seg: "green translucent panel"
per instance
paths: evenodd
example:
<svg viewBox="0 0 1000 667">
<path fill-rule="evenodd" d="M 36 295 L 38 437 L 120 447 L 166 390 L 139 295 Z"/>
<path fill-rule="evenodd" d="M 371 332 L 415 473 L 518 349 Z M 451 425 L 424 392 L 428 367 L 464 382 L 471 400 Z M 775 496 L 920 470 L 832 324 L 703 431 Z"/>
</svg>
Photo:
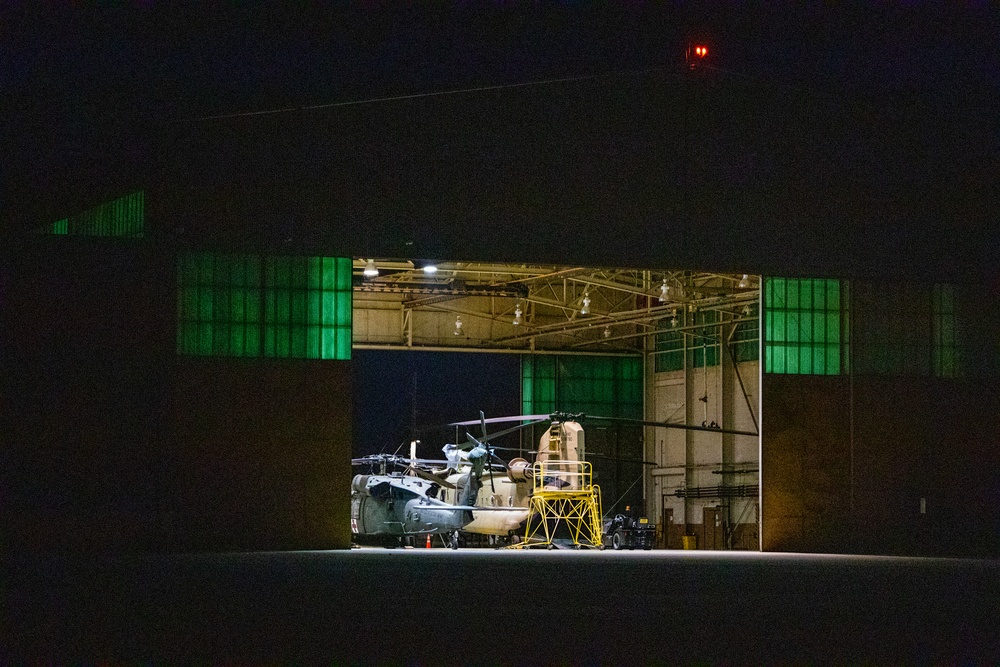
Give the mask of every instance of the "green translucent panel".
<svg viewBox="0 0 1000 667">
<path fill-rule="evenodd" d="M 248 324 L 246 328 L 245 351 L 245 355 L 249 357 L 257 357 L 262 356 L 261 341 L 261 326 L 257 324 Z"/>
<path fill-rule="evenodd" d="M 787 314 L 781 310 L 777 312 L 768 312 L 768 341 L 784 342 L 788 340 L 787 327 L 786 328 L 787 318 Z"/>
<path fill-rule="evenodd" d="M 212 352 L 213 330 L 211 323 L 200 323 L 198 326 L 198 333 L 197 350 L 196 354 L 205 355 L 211 355 Z"/>
<path fill-rule="evenodd" d="M 230 336 L 229 349 L 234 356 L 246 356 L 246 342 L 247 328 L 243 325 L 233 325 L 230 330 Z"/>
<path fill-rule="evenodd" d="M 275 357 L 276 341 L 275 327 L 270 325 L 265 325 L 263 328 L 263 343 L 262 356 L 269 357 Z"/>
<path fill-rule="evenodd" d="M 352 329 L 350 325 L 337 326 L 337 342 L 336 359 L 348 360 L 351 358 L 352 336 Z"/>
<path fill-rule="evenodd" d="M 322 324 L 322 316 L 323 314 L 321 304 L 322 303 L 321 292 L 313 290 L 304 293 L 305 322 L 310 325 L 317 325 Z"/>
<path fill-rule="evenodd" d="M 786 280 L 779 278 L 768 279 L 766 293 L 768 297 L 767 307 L 772 308 L 786 308 Z"/>
<path fill-rule="evenodd" d="M 291 315 L 290 292 L 286 289 L 277 289 L 273 291 L 274 314 L 273 322 L 280 324 L 287 324 L 291 322 Z"/>
<path fill-rule="evenodd" d="M 799 290 L 798 285 L 800 281 L 796 280 L 788 280 L 786 283 L 786 298 L 784 307 L 791 310 L 796 310 L 800 308 L 799 301 Z"/>
<path fill-rule="evenodd" d="M 197 289 L 198 295 L 197 297 L 198 305 L 197 319 L 203 321 L 209 321 L 212 319 L 213 305 L 213 290 L 210 288 L 203 287 Z"/>
<path fill-rule="evenodd" d="M 684 352 L 682 351 L 675 351 L 657 355 L 656 360 L 656 372 L 662 372 L 683 370 L 684 366 Z"/>
<path fill-rule="evenodd" d="M 336 273 L 337 277 L 336 288 L 339 292 L 351 293 L 352 289 L 352 261 L 348 258 L 337 257 L 336 260 Z"/>
<path fill-rule="evenodd" d="M 317 257 L 309 257 L 306 261 L 307 282 L 306 287 L 311 290 L 318 290 L 323 289 L 323 258 Z"/>
<path fill-rule="evenodd" d="M 814 340 L 813 331 L 813 313 L 807 312 L 799 315 L 798 319 L 799 323 L 798 340 L 804 342 L 822 342 Z"/>
<path fill-rule="evenodd" d="M 641 417 L 642 407 L 641 359 L 604 357 L 560 357 L 534 356 L 522 359 L 522 407 L 527 414 L 549 412 L 556 409 L 597 415 Z"/>
<path fill-rule="evenodd" d="M 765 358 L 765 373 L 840 374 L 840 365 L 841 317 L 847 314 L 840 312 L 840 284 L 837 280 L 764 278 L 765 305 L 764 322 Z M 837 349 L 837 355 L 832 355 L 828 348 L 832 343 Z"/>
<path fill-rule="evenodd" d="M 804 348 L 811 353 L 810 365 L 811 371 L 814 374 L 821 375 L 826 374 L 826 346 L 821 346 L 817 345 L 809 348 Z"/>
<path fill-rule="evenodd" d="M 38 231 L 42 233 L 70 235 L 142 238 L 144 233 L 144 191 L 138 191 L 70 217 L 56 221 L 51 225 L 47 225 Z"/>
<path fill-rule="evenodd" d="M 798 307 L 804 310 L 811 310 L 814 308 L 812 294 L 813 296 L 813 281 L 808 279 L 799 281 Z"/>
<path fill-rule="evenodd" d="M 321 326 L 307 326 L 305 329 L 305 358 L 316 359 L 322 358 L 321 335 Z"/>
<path fill-rule="evenodd" d="M 767 372 L 772 373 L 785 373 L 786 369 L 784 347 L 778 346 L 771 346 L 767 348 L 765 357 L 766 359 L 765 367 Z"/>
<path fill-rule="evenodd" d="M 230 353 L 230 343 L 231 325 L 226 322 L 219 322 L 212 325 L 212 349 L 211 353 L 214 355 L 224 355 Z"/>
<path fill-rule="evenodd" d="M 289 292 L 290 311 L 290 322 L 294 325 L 301 325 L 307 323 L 306 292 L 295 290 Z"/>
<path fill-rule="evenodd" d="M 231 292 L 230 299 L 230 309 L 229 307 L 230 318 L 235 322 L 246 322 L 246 310 L 247 290 L 235 289 Z"/>
<path fill-rule="evenodd" d="M 821 311 L 826 309 L 828 281 L 824 280 L 813 280 L 812 307 L 814 310 Z"/>
<path fill-rule="evenodd" d="M 338 301 L 336 292 L 330 291 L 325 291 L 320 293 L 321 297 L 321 301 L 320 305 L 321 315 L 320 322 L 324 325 L 333 325 L 337 323 L 336 314 L 337 316 L 336 306 Z"/>
<path fill-rule="evenodd" d="M 825 349 L 826 357 L 826 361 L 825 366 L 827 375 L 837 375 L 841 366 L 840 361 L 840 345 L 827 345 Z"/>
<path fill-rule="evenodd" d="M 276 327 L 275 332 L 274 357 L 287 358 L 291 356 L 291 330 L 283 327 Z"/>
<path fill-rule="evenodd" d="M 350 327 L 352 323 L 352 294 L 349 290 L 345 292 L 338 292 L 337 305 L 336 322 L 338 325 L 342 325 Z"/>
<path fill-rule="evenodd" d="M 311 358 L 307 351 L 307 342 L 306 327 L 301 325 L 294 325 L 290 328 L 289 343 L 290 348 L 289 355 L 293 358 Z"/>
<path fill-rule="evenodd" d="M 326 291 L 337 290 L 337 260 L 334 258 L 324 257 L 320 258 L 320 279 L 319 288 Z"/>
<path fill-rule="evenodd" d="M 264 260 L 256 256 L 224 255 L 214 256 L 208 253 L 185 253 L 178 258 L 178 352 L 184 354 L 211 354 L 227 356 L 264 356 L 282 358 L 350 359 L 351 337 L 351 261 L 344 258 L 271 257 Z M 190 323 L 213 323 L 215 327 L 197 328 L 190 334 Z M 338 271 L 346 271 L 346 281 L 337 282 Z M 346 290 L 334 289 L 339 284 L 346 284 Z M 259 322 L 269 325 L 261 329 Z"/>
</svg>

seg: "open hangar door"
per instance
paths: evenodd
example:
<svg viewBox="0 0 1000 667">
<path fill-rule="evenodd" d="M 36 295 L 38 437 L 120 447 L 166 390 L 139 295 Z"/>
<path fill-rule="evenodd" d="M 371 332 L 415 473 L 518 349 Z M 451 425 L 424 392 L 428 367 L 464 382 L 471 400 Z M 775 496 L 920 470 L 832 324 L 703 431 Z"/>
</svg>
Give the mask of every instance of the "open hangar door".
<svg viewBox="0 0 1000 667">
<path fill-rule="evenodd" d="M 469 397 L 485 396 L 492 406 L 514 407 L 514 414 L 579 413 L 628 421 L 584 420 L 588 457 L 601 490 L 605 517 L 632 507 L 657 524 L 657 545 L 664 548 L 759 549 L 759 337 L 760 280 L 758 276 L 688 271 L 366 258 L 353 259 L 353 347 L 358 361 L 379 357 L 380 361 L 359 363 L 356 369 L 397 367 L 418 352 L 441 361 L 421 361 L 414 375 L 356 378 L 357 385 L 397 406 L 391 410 L 375 401 L 355 401 L 356 434 L 373 433 L 367 422 L 378 422 L 390 436 L 385 442 L 355 440 L 355 456 L 395 449 L 408 439 L 422 439 L 419 456 L 432 456 L 456 433 L 428 428 L 471 418 Z M 514 436 L 515 446 L 532 452 L 544 428 L 536 426 Z M 501 400 L 491 388 L 516 395 Z"/>
</svg>

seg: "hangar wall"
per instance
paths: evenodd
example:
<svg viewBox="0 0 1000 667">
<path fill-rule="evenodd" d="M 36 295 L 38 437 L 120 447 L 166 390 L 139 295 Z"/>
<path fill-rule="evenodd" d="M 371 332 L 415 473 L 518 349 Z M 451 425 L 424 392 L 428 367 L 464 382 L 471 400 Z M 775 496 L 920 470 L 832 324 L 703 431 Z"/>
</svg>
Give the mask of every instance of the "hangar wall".
<svg viewBox="0 0 1000 667">
<path fill-rule="evenodd" d="M 3 456 L 0 511 L 4 548 L 38 550 L 111 550 L 141 548 L 157 541 L 157 525 L 166 510 L 167 486 L 164 452 L 168 445 L 165 435 L 174 335 L 170 309 L 161 305 L 173 302 L 172 283 L 163 279 L 171 264 L 150 246 L 134 239 L 40 237 L 23 240 L 3 253 L 0 338 Z"/>
<path fill-rule="evenodd" d="M 961 285 L 955 289 L 954 326 L 939 327 L 926 321 L 927 312 L 940 322 L 938 308 L 903 307 L 894 299 L 885 310 L 864 303 L 871 294 L 934 294 L 939 288 L 915 283 L 852 284 L 850 338 L 842 371 L 824 375 L 764 373 L 762 377 L 762 546 L 764 550 L 982 556 L 996 557 L 1000 550 L 1000 441 L 993 418 L 1000 410 L 996 378 L 1000 341 L 997 337 L 997 294 L 987 285 Z"/>
<path fill-rule="evenodd" d="M 349 507 L 343 491 L 349 487 L 352 416 L 350 361 L 279 360 L 236 360 L 214 358 L 178 358 L 172 395 L 171 486 L 176 492 L 174 517 L 166 543 L 187 550 L 241 550 L 346 548 L 349 543 Z"/>
<path fill-rule="evenodd" d="M 341 491 L 349 485 L 352 420 L 351 364 L 349 360 L 180 355 L 189 338 L 179 334 L 177 253 L 138 234 L 128 238 L 74 232 L 72 218 L 51 232 L 26 238 L 2 254 L 0 281 L 0 353 L 4 371 L 0 380 L 0 424 L 4 439 L 0 502 L 1 548 L 31 551 L 91 551 L 346 548 L 349 543 L 348 506 Z M 308 329 L 288 335 L 289 346 L 314 339 Z M 332 348 L 342 353 L 336 342 L 344 326 L 328 326 Z M 226 327 L 227 340 L 237 328 Z"/>
</svg>

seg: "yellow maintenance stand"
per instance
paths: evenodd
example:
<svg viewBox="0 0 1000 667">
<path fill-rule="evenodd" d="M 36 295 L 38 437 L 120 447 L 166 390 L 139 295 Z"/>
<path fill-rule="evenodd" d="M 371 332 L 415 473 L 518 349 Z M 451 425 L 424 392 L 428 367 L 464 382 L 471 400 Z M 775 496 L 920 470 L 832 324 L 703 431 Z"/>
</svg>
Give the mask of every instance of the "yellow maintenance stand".
<svg viewBox="0 0 1000 667">
<path fill-rule="evenodd" d="M 529 512 L 523 541 L 513 548 L 527 548 L 538 547 L 555 548 L 554 540 L 560 527 L 564 527 L 563 537 L 568 534 L 574 548 L 586 547 L 603 549 L 602 538 L 600 488 L 592 483 L 591 463 L 585 461 L 549 459 L 535 462 L 532 470 L 533 490 L 529 502 Z"/>
</svg>

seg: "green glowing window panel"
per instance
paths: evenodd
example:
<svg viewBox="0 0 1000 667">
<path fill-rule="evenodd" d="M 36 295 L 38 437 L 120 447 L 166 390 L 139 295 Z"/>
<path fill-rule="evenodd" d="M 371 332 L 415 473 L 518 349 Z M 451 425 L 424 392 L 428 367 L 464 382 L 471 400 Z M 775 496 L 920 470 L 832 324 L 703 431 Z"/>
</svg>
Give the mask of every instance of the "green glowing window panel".
<svg viewBox="0 0 1000 667">
<path fill-rule="evenodd" d="M 820 279 L 792 279 L 771 277 L 764 279 L 764 304 L 765 372 L 781 374 L 835 375 L 846 372 L 848 356 L 846 352 L 849 345 L 847 300 L 842 293 L 847 287 L 838 280 Z"/>
<path fill-rule="evenodd" d="M 178 258 L 178 353 L 191 355 L 317 359 L 350 359 L 352 310 L 351 261 L 345 258 L 306 257 L 262 257 L 254 255 L 226 255 L 206 253 L 187 253 Z"/>
<path fill-rule="evenodd" d="M 698 368 L 705 366 L 714 366 L 719 364 L 720 350 L 720 329 L 717 325 L 720 320 L 718 311 L 699 311 L 692 314 L 690 319 L 696 327 L 689 332 L 690 339 L 688 343 L 689 367 Z"/>
<path fill-rule="evenodd" d="M 855 371 L 860 374 L 875 375 L 955 378 L 961 376 L 961 333 L 958 327 L 955 286 L 947 284 L 885 283 L 858 283 L 854 291 L 855 331 Z"/>
<path fill-rule="evenodd" d="M 860 374 L 899 376 L 907 375 L 926 376 L 930 374 L 930 333 L 931 295 L 927 286 L 903 283 L 874 283 L 858 282 L 855 288 L 854 300 L 857 317 L 855 358 L 856 362 L 855 371 Z"/>
<path fill-rule="evenodd" d="M 655 372 L 679 371 L 684 369 L 685 356 L 684 333 L 676 330 L 671 320 L 664 319 L 659 321 L 655 345 Z M 681 326 L 679 313 L 677 326 Z"/>
<path fill-rule="evenodd" d="M 59 220 L 40 229 L 40 233 L 59 235 L 142 238 L 144 233 L 144 191 L 137 191 L 116 200 L 102 204 L 85 212 Z"/>
<path fill-rule="evenodd" d="M 935 377 L 952 378 L 959 376 L 957 358 L 955 299 L 955 286 L 948 284 L 934 284 L 932 291 L 932 322 L 931 363 Z"/>
<path fill-rule="evenodd" d="M 758 317 L 759 309 L 757 302 L 746 306 L 746 310 L 740 316 L 739 320 L 735 326 L 735 330 L 732 335 L 731 344 L 734 358 L 738 362 L 754 361 L 759 359 L 759 321 Z"/>
<path fill-rule="evenodd" d="M 564 355 L 527 355 L 522 358 L 522 408 L 525 414 L 547 414 L 555 411 L 580 412 L 593 415 L 641 418 L 643 401 L 642 360 L 637 357 L 574 356 Z"/>
</svg>

